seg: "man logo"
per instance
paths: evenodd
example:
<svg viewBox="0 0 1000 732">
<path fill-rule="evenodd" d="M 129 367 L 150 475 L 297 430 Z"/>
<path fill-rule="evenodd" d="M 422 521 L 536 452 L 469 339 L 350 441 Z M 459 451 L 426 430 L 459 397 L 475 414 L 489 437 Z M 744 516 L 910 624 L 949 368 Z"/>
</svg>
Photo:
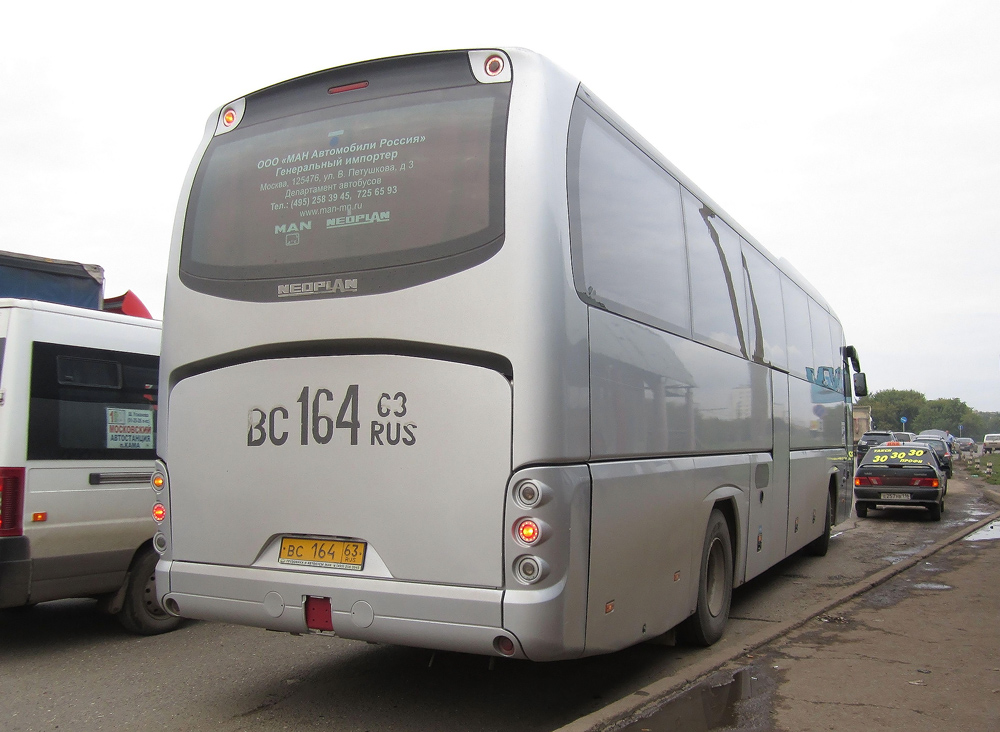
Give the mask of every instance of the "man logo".
<svg viewBox="0 0 1000 732">
<path fill-rule="evenodd" d="M 274 232 L 276 235 L 281 234 L 311 230 L 312 222 L 310 221 L 301 221 L 288 224 L 279 224 L 274 226 Z"/>
</svg>

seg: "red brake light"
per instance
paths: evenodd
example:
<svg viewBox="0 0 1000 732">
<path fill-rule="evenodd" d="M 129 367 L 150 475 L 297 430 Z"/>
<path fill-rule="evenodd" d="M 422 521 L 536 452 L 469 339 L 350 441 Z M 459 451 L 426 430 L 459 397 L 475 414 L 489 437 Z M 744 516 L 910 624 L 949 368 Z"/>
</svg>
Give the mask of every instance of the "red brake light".
<svg viewBox="0 0 1000 732">
<path fill-rule="evenodd" d="M 540 533 L 539 525 L 534 521 L 530 519 L 523 519 L 517 524 L 516 531 L 517 537 L 524 543 L 529 545 L 535 543 L 539 539 Z"/>
<path fill-rule="evenodd" d="M 486 74 L 491 77 L 494 77 L 500 74 L 503 70 L 505 65 L 502 57 L 498 55 L 492 55 L 485 61 L 484 68 Z"/>
<path fill-rule="evenodd" d="M 368 80 L 339 86 L 328 88 L 328 94 L 333 94 L 350 91 L 366 88 L 369 84 Z"/>
<path fill-rule="evenodd" d="M 153 519 L 159 523 L 163 521 L 166 517 L 166 508 L 162 503 L 158 503 L 154 505 L 152 511 L 152 515 Z"/>
<path fill-rule="evenodd" d="M 23 514 L 22 516 L 25 472 L 24 468 L 0 468 L 0 536 L 21 536 L 23 532 Z"/>
<path fill-rule="evenodd" d="M 861 476 L 856 476 L 854 480 L 855 486 L 862 486 L 871 485 L 871 481 L 867 477 Z"/>
</svg>

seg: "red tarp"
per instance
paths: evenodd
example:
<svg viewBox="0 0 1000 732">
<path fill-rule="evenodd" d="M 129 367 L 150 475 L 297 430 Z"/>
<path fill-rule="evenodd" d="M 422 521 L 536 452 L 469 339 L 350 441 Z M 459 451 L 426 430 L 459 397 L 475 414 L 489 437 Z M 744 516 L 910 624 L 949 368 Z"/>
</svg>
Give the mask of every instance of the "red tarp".
<svg viewBox="0 0 1000 732">
<path fill-rule="evenodd" d="M 151 315 L 139 298 L 131 291 L 131 290 L 127 290 L 123 295 L 111 298 L 105 298 L 103 306 L 104 311 L 144 318 L 152 319 Z"/>
</svg>

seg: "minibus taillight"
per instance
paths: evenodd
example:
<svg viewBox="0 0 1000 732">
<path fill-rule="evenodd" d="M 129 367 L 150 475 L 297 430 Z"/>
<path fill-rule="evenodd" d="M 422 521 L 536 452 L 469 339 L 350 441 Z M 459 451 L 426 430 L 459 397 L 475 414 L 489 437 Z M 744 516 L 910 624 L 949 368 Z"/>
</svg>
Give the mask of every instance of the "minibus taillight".
<svg viewBox="0 0 1000 732">
<path fill-rule="evenodd" d="M 25 472 L 24 468 L 0 468 L 0 537 L 19 536 L 23 535 L 23 501 Z"/>
</svg>

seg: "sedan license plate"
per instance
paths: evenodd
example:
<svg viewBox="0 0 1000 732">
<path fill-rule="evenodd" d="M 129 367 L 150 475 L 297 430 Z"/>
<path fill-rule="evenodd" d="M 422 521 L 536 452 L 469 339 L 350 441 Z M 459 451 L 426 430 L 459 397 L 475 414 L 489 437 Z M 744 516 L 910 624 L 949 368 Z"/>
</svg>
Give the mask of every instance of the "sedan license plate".
<svg viewBox="0 0 1000 732">
<path fill-rule="evenodd" d="M 363 570 L 366 546 L 365 542 L 338 540 L 326 540 L 283 537 L 277 562 L 284 564 L 311 566 L 358 571 Z"/>
<path fill-rule="evenodd" d="M 881 493 L 880 495 L 883 500 L 910 500 L 911 496 L 909 493 Z"/>
</svg>

